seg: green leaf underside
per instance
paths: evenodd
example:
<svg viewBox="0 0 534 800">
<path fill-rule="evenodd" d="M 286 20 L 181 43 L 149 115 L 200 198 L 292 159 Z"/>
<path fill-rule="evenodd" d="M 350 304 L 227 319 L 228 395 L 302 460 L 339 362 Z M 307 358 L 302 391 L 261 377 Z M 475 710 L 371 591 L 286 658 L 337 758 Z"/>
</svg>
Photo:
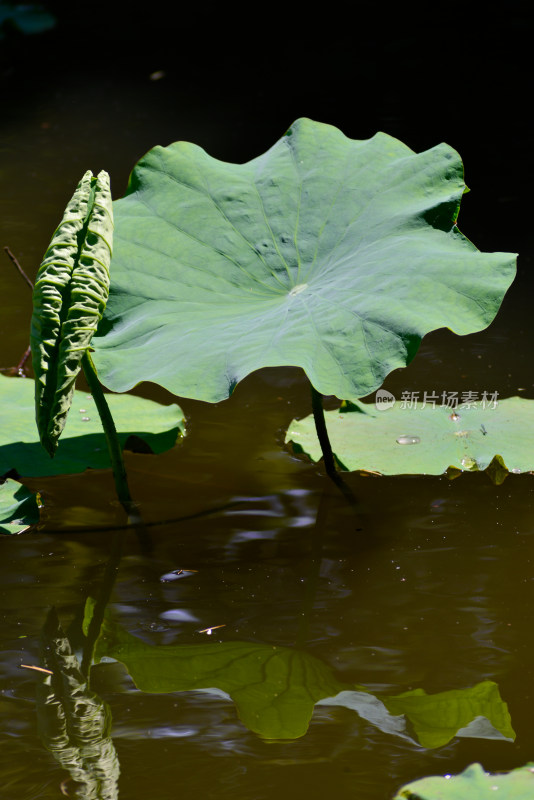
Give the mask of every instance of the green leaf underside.
<svg viewBox="0 0 534 800">
<path fill-rule="evenodd" d="M 31 342 L 33 366 L 36 379 L 36 418 L 42 444 L 50 455 L 54 455 L 70 406 L 76 378 L 81 367 L 81 360 L 90 343 L 106 304 L 109 291 L 109 267 L 111 259 L 113 230 L 113 217 L 109 177 L 104 171 L 94 178 L 89 170 L 84 175 L 66 209 L 62 221 L 55 232 L 37 275 L 34 291 L 34 308 L 31 327 Z"/>
<path fill-rule="evenodd" d="M 146 379 L 162 385 L 179 395 L 214 402 L 227 398 L 240 379 L 261 367 L 302 366 L 317 391 L 342 397 L 362 397 L 380 386 L 388 372 L 411 361 L 425 333 L 445 325 L 461 335 L 482 329 L 492 321 L 515 272 L 515 257 L 509 254 L 482 254 L 454 227 L 464 186 L 461 157 L 445 143 L 419 155 L 383 132 L 366 141 L 350 140 L 334 127 L 301 119 L 266 153 L 245 164 L 228 164 L 210 157 L 200 147 L 182 142 L 152 149 L 133 170 L 126 196 L 114 204 L 116 230 L 110 298 L 94 344 L 94 360 L 103 383 L 118 392 Z"/>
<path fill-rule="evenodd" d="M 534 795 L 534 767 L 530 764 L 503 774 L 492 774 L 486 773 L 480 764 L 475 763 L 466 768 L 461 774 L 453 776 L 434 776 L 421 779 L 406 785 L 400 789 L 394 800 L 493 800 L 497 797 L 501 800 L 531 800 Z"/>
<path fill-rule="evenodd" d="M 15 468 L 19 475 L 29 477 L 81 472 L 88 468 L 103 469 L 110 467 L 108 451 L 103 431 L 94 400 L 84 392 L 75 391 L 73 395 L 73 409 L 68 419 L 54 459 L 49 458 L 40 446 L 34 423 L 34 388 L 31 379 L 10 378 L 0 375 L 0 476 Z M 117 427 L 119 441 L 122 448 L 133 433 L 143 439 L 154 453 L 164 452 L 174 446 L 179 436 L 183 434 L 185 425 L 183 413 L 177 405 L 164 406 L 148 400 L 128 395 L 108 395 L 107 399 Z"/>
<path fill-rule="evenodd" d="M 21 484 L 11 479 L 6 479 L 4 483 L 0 483 L 0 534 L 16 534 L 24 532 L 32 525 L 39 522 L 39 511 L 36 495 Z"/>
<path fill-rule="evenodd" d="M 502 737 L 510 741 L 514 740 L 515 736 L 507 706 L 501 699 L 497 684 L 491 681 L 484 681 L 467 690 L 453 690 L 429 696 L 421 689 L 416 689 L 394 697 L 382 697 L 384 704 L 392 715 L 403 715 L 410 720 L 413 732 L 422 746 L 426 748 L 436 748 L 444 745 L 461 731 L 480 717 L 488 721 L 495 730 L 501 733 Z M 478 728 L 475 723 L 473 736 Z"/>
<path fill-rule="evenodd" d="M 96 649 L 97 659 L 107 656 L 122 661 L 137 686 L 141 691 L 161 693 L 208 689 L 221 691 L 230 696 L 243 723 L 252 731 L 268 739 L 295 739 L 306 733 L 315 705 L 341 705 L 353 710 L 385 732 L 397 734 L 413 740 L 406 728 L 406 720 L 423 746 L 436 747 L 444 745 L 456 735 L 514 740 L 515 736 L 506 705 L 500 697 L 497 685 L 487 681 L 470 688 L 429 695 L 420 690 L 395 697 L 376 698 L 360 686 L 341 683 L 327 665 L 304 651 L 262 644 L 241 642 L 212 642 L 200 645 L 150 645 L 128 633 L 107 615 Z M 479 719 L 484 718 L 484 724 L 477 723 Z"/>
<path fill-rule="evenodd" d="M 506 475 L 508 471 L 525 472 L 534 470 L 534 401 L 517 397 L 501 400 L 494 409 L 491 403 L 484 408 L 460 406 L 455 413 L 450 409 L 439 406 L 434 407 L 401 408 L 399 403 L 387 410 L 376 410 L 374 405 L 360 404 L 352 408 L 326 412 L 326 423 L 333 451 L 339 463 L 347 470 L 376 472 L 387 475 L 402 474 L 442 474 L 450 467 L 460 470 L 492 470 L 499 460 L 500 473 Z M 286 442 L 291 442 L 296 451 L 305 452 L 314 462 L 323 458 L 311 415 L 301 420 L 291 422 L 286 435 Z M 405 440 L 420 439 L 416 444 L 399 444 L 397 439 Z"/>
<path fill-rule="evenodd" d="M 230 695 L 236 705 L 240 719 L 251 730 L 268 738 L 296 738 L 305 734 L 317 700 L 341 690 L 344 686 L 334 679 L 326 665 L 305 653 L 281 647 L 242 642 L 234 642 L 155 647 L 145 643 L 107 620 L 96 649 L 97 658 L 110 656 L 124 663 L 138 688 L 143 691 L 161 693 L 215 688 Z"/>
</svg>

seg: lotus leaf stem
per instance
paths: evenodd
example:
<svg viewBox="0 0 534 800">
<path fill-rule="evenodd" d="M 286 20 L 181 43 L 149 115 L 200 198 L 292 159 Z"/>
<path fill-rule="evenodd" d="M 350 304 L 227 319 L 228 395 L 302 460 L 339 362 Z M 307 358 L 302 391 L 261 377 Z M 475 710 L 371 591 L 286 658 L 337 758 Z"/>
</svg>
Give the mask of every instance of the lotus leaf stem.
<svg viewBox="0 0 534 800">
<path fill-rule="evenodd" d="M 327 474 L 340 490 L 348 501 L 353 505 L 357 505 L 357 500 L 353 492 L 340 475 L 336 468 L 334 456 L 327 430 L 322 399 L 322 395 L 311 385 L 313 415 L 317 434 L 323 456 L 323 460 Z"/>
<path fill-rule="evenodd" d="M 116 428 L 107 402 L 96 372 L 90 353 L 87 350 L 82 359 L 82 365 L 85 376 L 94 399 L 101 420 L 107 443 L 118 498 L 128 514 L 132 514 L 133 504 L 130 492 L 120 444 L 118 438 Z"/>
</svg>

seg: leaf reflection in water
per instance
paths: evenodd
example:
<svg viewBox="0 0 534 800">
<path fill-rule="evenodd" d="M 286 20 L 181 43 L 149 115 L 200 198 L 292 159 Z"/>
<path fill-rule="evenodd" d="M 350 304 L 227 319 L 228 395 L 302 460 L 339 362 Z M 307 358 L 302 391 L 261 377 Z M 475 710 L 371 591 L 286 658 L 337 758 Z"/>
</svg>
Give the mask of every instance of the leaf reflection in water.
<svg viewBox="0 0 534 800">
<path fill-rule="evenodd" d="M 385 733 L 398 735 L 426 748 L 442 747 L 456 736 L 514 741 L 515 735 L 506 703 L 501 698 L 497 684 L 486 680 L 472 687 L 428 695 L 420 689 L 393 696 L 374 697 L 365 687 L 340 682 L 328 665 L 302 650 L 257 643 L 215 641 L 201 645 L 151 645 L 130 634 L 107 614 L 96 648 L 96 658 L 110 657 L 124 663 L 138 689 L 150 693 L 161 693 L 205 690 L 231 697 L 240 719 L 247 728 L 266 739 L 295 739 L 306 734 L 315 705 L 340 705 L 350 709 Z"/>
<path fill-rule="evenodd" d="M 53 673 L 44 675 L 37 688 L 37 709 L 39 733 L 44 744 L 61 766 L 70 773 L 71 778 L 77 785 L 75 797 L 85 800 L 118 800 L 119 761 L 110 735 L 111 727 L 111 715 L 109 707 L 94 693 L 90 691 L 76 656 L 72 653 L 70 643 L 60 625 L 56 612 L 53 608 L 49 613 L 42 631 L 41 644 L 41 658 L 45 668 Z"/>
</svg>

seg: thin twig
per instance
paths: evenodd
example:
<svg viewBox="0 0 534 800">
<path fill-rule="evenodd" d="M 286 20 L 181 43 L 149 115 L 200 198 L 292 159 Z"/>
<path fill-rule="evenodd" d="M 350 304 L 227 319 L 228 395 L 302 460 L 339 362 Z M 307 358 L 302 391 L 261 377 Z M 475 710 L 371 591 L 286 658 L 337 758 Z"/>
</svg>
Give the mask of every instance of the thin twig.
<svg viewBox="0 0 534 800">
<path fill-rule="evenodd" d="M 0 370 L 1 371 L 13 376 L 26 377 L 25 365 L 31 353 L 31 348 L 29 345 L 16 367 L 4 368 Z M 22 268 L 18 260 L 7 245 L 4 250 L 21 276 L 32 290 L 33 292 L 34 284 Z"/>
<path fill-rule="evenodd" d="M 8 246 L 4 246 L 4 250 L 20 274 L 32 290 L 33 292 L 34 284 L 22 268 L 19 262 Z"/>
<path fill-rule="evenodd" d="M 31 354 L 31 346 L 28 347 L 20 361 L 15 369 L 18 375 L 22 377 L 26 375 L 25 370 L 25 365 L 27 361 Z"/>
</svg>

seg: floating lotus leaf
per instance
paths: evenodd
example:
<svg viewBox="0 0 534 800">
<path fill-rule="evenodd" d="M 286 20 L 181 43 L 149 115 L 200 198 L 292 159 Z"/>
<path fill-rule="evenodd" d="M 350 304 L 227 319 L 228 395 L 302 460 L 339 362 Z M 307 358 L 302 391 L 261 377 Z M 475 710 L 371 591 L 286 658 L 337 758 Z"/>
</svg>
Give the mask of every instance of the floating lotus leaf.
<svg viewBox="0 0 534 800">
<path fill-rule="evenodd" d="M 0 483 L 0 534 L 16 534 L 24 532 L 32 525 L 39 522 L 39 512 L 37 495 L 29 490 L 21 484 L 11 479 L 7 479 Z"/>
<path fill-rule="evenodd" d="M 96 179 L 89 170 L 84 175 L 66 208 L 62 221 L 55 232 L 36 277 L 31 332 L 32 361 L 36 380 L 36 419 L 42 444 L 50 455 L 54 454 L 71 404 L 75 381 L 81 367 L 81 361 L 88 348 L 107 301 L 109 286 L 109 267 L 112 252 L 113 216 L 108 173 L 102 171 Z"/>
<path fill-rule="evenodd" d="M 0 476 L 14 469 L 19 475 L 28 477 L 80 472 L 88 468 L 103 469 L 111 467 L 105 438 L 94 400 L 85 392 L 75 391 L 72 395 L 74 406 L 68 419 L 54 459 L 49 458 L 40 445 L 34 421 L 34 383 L 31 379 L 11 378 L 0 375 Z M 165 406 L 148 400 L 128 395 L 107 395 L 107 399 L 117 427 L 119 442 L 123 448 L 130 437 L 134 435 L 146 442 L 148 452 L 160 453 L 173 447 L 179 437 L 184 434 L 184 414 L 176 404 Z"/>
<path fill-rule="evenodd" d="M 483 329 L 492 321 L 515 274 L 514 255 L 481 253 L 455 227 L 464 186 L 462 159 L 445 143 L 419 154 L 383 132 L 368 140 L 351 140 L 333 127 L 301 118 L 268 152 L 243 165 L 216 161 L 197 146 L 181 142 L 151 150 L 134 168 L 125 197 L 115 203 L 115 244 L 109 301 L 94 344 L 94 359 L 102 382 L 114 391 L 125 391 L 141 381 L 153 381 L 182 396 L 214 402 L 227 398 L 239 380 L 260 367 L 300 366 L 320 393 L 352 398 L 362 397 L 379 387 L 389 372 L 410 362 L 426 332 L 445 326 L 462 335 Z"/>
<path fill-rule="evenodd" d="M 400 789 L 394 800 L 493 800 L 496 796 L 501 800 L 531 800 L 534 795 L 534 765 L 530 764 L 503 774 L 487 774 L 479 763 L 469 765 L 460 775 L 433 776 L 421 779 L 407 785 Z"/>
<path fill-rule="evenodd" d="M 442 474 L 452 467 L 453 472 L 487 470 L 495 483 L 501 483 L 509 472 L 520 473 L 534 470 L 534 401 L 517 397 L 507 399 L 482 401 L 470 406 L 460 405 L 456 410 L 438 405 L 428 404 L 424 407 L 403 408 L 398 401 L 394 407 L 380 410 L 369 404 L 347 404 L 338 411 L 330 411 L 325 414 L 327 427 L 333 451 L 339 464 L 346 470 L 375 472 L 387 475 L 400 474 Z M 291 422 L 285 438 L 297 452 L 303 452 L 316 462 L 323 457 L 316 434 L 313 415 Z"/>
</svg>

